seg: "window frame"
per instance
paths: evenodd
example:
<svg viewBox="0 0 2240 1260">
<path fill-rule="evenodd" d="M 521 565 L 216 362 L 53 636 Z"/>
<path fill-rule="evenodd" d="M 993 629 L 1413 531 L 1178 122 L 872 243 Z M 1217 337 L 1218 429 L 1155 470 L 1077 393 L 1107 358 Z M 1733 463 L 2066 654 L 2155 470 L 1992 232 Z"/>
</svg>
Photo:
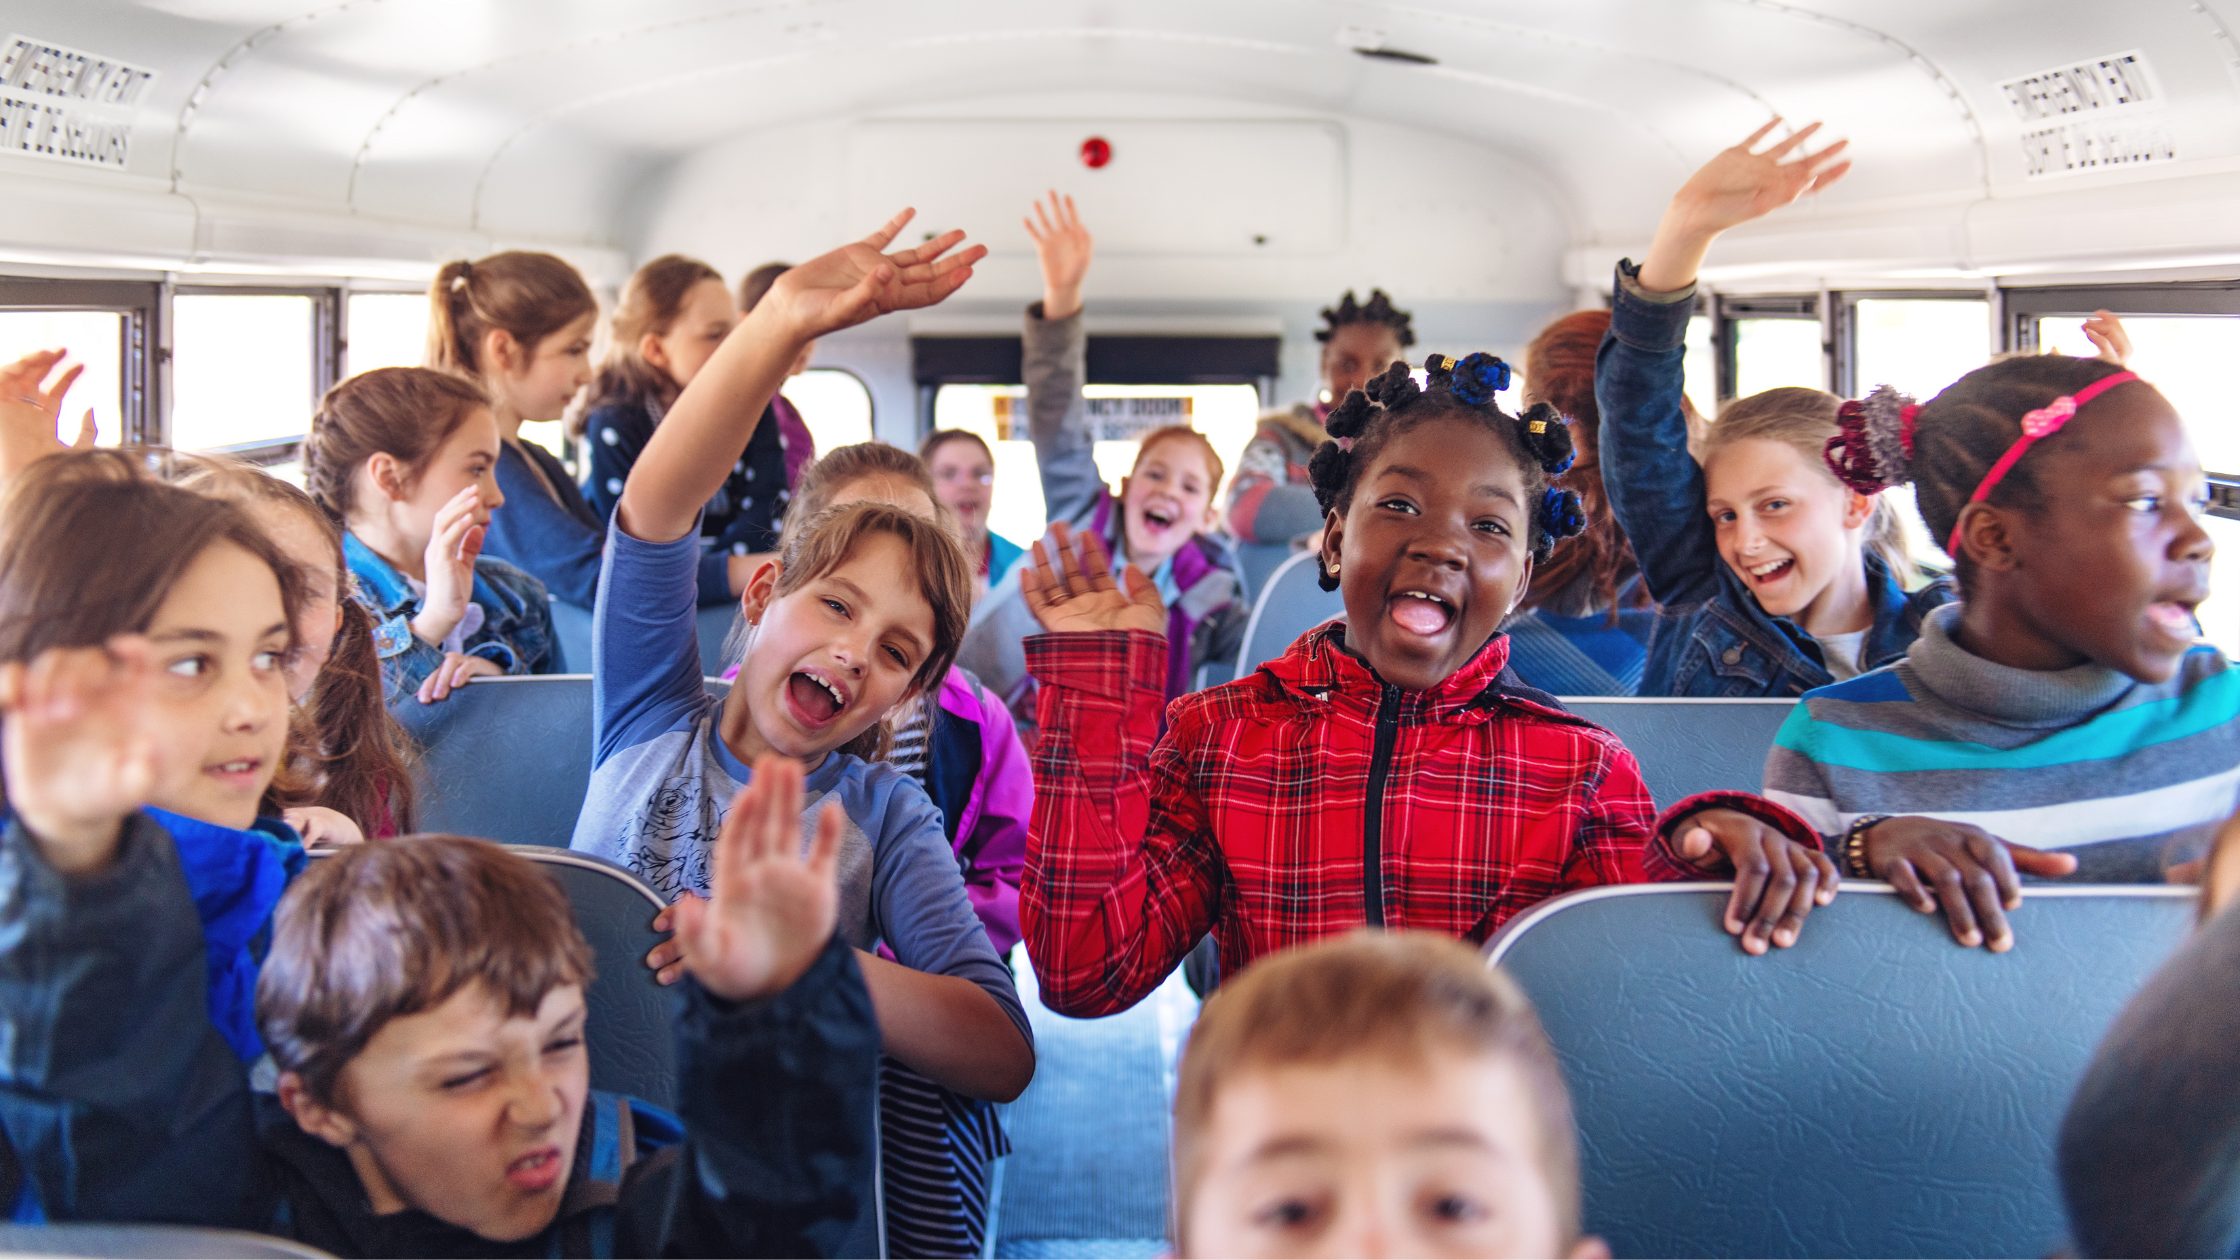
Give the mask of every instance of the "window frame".
<svg viewBox="0 0 2240 1260">
<path fill-rule="evenodd" d="M 362 295 L 395 295 L 416 296 L 427 302 L 427 287 L 375 282 L 349 282 L 334 288 L 335 343 L 332 356 L 334 379 L 325 388 L 346 378 L 350 343 L 349 310 L 350 298 Z"/>
<path fill-rule="evenodd" d="M 311 339 L 307 352 L 311 355 L 313 388 L 303 419 L 305 431 L 318 402 L 341 378 L 344 287 L 338 285 L 214 284 L 171 285 L 165 303 L 182 296 L 280 296 L 309 298 L 312 304 Z M 220 455 L 261 467 L 287 462 L 300 454 L 304 435 L 266 440 L 202 449 L 199 453 Z M 166 401 L 162 445 L 173 450 L 170 407 Z"/>
<path fill-rule="evenodd" d="M 120 440 L 127 445 L 163 445 L 168 435 L 169 336 L 170 287 L 160 280 L 106 280 L 0 276 L 0 310 L 109 312 L 120 315 L 119 371 L 124 391 L 121 407 Z"/>
<path fill-rule="evenodd" d="M 1857 380 L 1859 327 L 1857 309 L 1860 301 L 1965 301 L 1989 303 L 1991 353 L 2003 353 L 2001 342 L 2002 311 L 1997 289 L 1891 289 L 1833 290 L 1831 303 L 1835 321 L 1830 347 L 1833 393 L 1844 399 L 1859 398 L 1862 384 Z"/>
<path fill-rule="evenodd" d="M 1830 310 L 1830 293 L 1824 290 L 1817 293 L 1711 294 L 1708 313 L 1712 320 L 1712 340 L 1715 364 L 1715 408 L 1736 397 L 1739 374 L 1739 322 L 1746 320 L 1786 320 L 1818 323 L 1820 331 L 1821 363 L 1820 388 L 1829 388 L 1834 354 Z"/>
<path fill-rule="evenodd" d="M 813 372 L 831 372 L 848 376 L 862 391 L 866 401 L 869 436 L 866 440 L 875 442 L 879 441 L 879 411 L 876 393 L 861 373 L 852 368 L 844 366 L 812 363 L 801 375 Z M 818 455 L 827 453 L 820 449 Z M 783 385 L 779 391 L 783 394 Z"/>
</svg>

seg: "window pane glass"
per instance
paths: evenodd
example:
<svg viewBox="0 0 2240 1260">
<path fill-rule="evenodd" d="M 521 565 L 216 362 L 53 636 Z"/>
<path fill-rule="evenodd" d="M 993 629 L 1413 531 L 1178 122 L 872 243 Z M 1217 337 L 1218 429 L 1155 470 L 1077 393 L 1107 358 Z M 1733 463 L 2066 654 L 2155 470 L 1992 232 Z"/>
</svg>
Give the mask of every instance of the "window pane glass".
<svg viewBox="0 0 2240 1260">
<path fill-rule="evenodd" d="M 121 439 L 124 392 L 122 362 L 122 339 L 125 315 L 112 311 L 72 311 L 0 310 L 0 359 L 7 361 L 38 350 L 67 349 L 67 364 L 83 364 L 86 369 L 63 401 L 61 436 L 66 442 L 75 439 L 78 421 L 89 407 L 95 414 L 99 444 L 115 446 Z"/>
<path fill-rule="evenodd" d="M 840 447 L 870 441 L 873 437 L 873 408 L 871 396 L 862 381 L 850 372 L 836 369 L 810 369 L 786 381 L 782 393 L 799 411 L 820 455 Z"/>
<path fill-rule="evenodd" d="M 1099 437 L 1093 448 L 1100 474 L 1115 493 L 1133 465 L 1139 433 L 1185 419 L 1206 437 L 1224 461 L 1224 483 L 1256 430 L 1260 407 L 1258 389 L 1250 385 L 1090 385 L 1084 390 Z M 943 385 L 936 394 L 934 423 L 937 428 L 960 428 L 979 434 L 994 450 L 996 470 L 989 529 L 1022 545 L 1041 536 L 1048 524 L 1032 442 L 1027 439 L 1023 386 Z"/>
<path fill-rule="evenodd" d="M 313 359 L 313 299 L 296 295 L 181 295 L 174 300 L 174 350 L 171 443 L 179 449 L 207 449 L 302 436 L 315 403 Z"/>
<path fill-rule="evenodd" d="M 2226 371 L 2240 359 L 2240 316 L 2159 316 L 2123 315 L 2123 323 L 2135 347 L 2127 365 L 2156 386 L 2184 418 L 2205 468 L 2215 472 L 2240 475 L 2240 425 L 2233 418 L 2233 389 Z M 2040 318 L 2037 335 L 2041 349 L 2089 357 L 2098 352 L 2082 333 L 2082 315 Z"/>
<path fill-rule="evenodd" d="M 1855 304 L 1857 388 L 1861 397 L 1878 385 L 1888 384 L 1924 402 L 1967 373 L 1986 364 L 1993 353 L 1988 303 L 1980 300 L 1942 299 L 1862 299 Z"/>
<path fill-rule="evenodd" d="M 426 329 L 429 313 L 429 300 L 425 295 L 409 293 L 356 293 L 347 297 L 347 343 L 344 356 L 345 376 L 385 367 L 417 367 L 424 363 Z"/>
<path fill-rule="evenodd" d="M 2207 638 L 2231 657 L 2240 658 L 2240 520 L 2211 516 L 2204 518 L 2205 526 L 2217 548 L 2217 557 L 2212 561 L 2211 594 L 2197 612 Z"/>
<path fill-rule="evenodd" d="M 1817 389 L 1828 388 L 1821 346 L 1821 328 L 1818 320 L 1761 318 L 1734 320 L 1737 343 L 1736 397 L 1746 397 L 1775 387 L 1796 386 Z"/>
<path fill-rule="evenodd" d="M 1708 316 L 1697 315 L 1690 318 L 1686 335 L 1684 366 L 1684 390 L 1697 412 L 1706 417 L 1715 415 L 1718 401 L 1716 386 L 1716 357 L 1713 341 L 1712 321 Z"/>
</svg>

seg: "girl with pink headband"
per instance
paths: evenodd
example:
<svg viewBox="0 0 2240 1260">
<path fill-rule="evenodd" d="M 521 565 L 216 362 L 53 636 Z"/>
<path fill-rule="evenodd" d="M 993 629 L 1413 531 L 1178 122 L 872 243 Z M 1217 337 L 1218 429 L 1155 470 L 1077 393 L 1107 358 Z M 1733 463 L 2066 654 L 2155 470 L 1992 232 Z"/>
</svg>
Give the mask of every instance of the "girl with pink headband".
<svg viewBox="0 0 2240 1260">
<path fill-rule="evenodd" d="M 1829 443 L 1829 467 L 1861 494 L 1913 483 L 1923 521 L 1953 556 L 1963 601 L 1935 610 L 1902 661 L 1808 694 L 1779 734 L 1767 765 L 1766 806 L 1759 816 L 1710 809 L 1675 821 L 1647 864 L 1667 876 L 1753 866 L 1768 852 L 1776 870 L 1826 861 L 1846 876 L 1886 880 L 1922 913 L 1942 913 L 1961 945 L 2009 949 L 2024 877 L 2159 883 L 2200 860 L 2240 790 L 2240 672 L 2198 633 L 2213 546 L 2202 524 L 2207 482 L 2179 415 L 2155 388 L 2115 362 L 2054 355 L 2010 358 L 1976 370 L 1918 408 L 1887 389 L 1845 409 L 1841 437 Z M 1833 880 L 1743 881 L 1729 917 L 1746 922 L 1745 944 L 1792 945 L 1806 913 L 1833 894 Z"/>
</svg>

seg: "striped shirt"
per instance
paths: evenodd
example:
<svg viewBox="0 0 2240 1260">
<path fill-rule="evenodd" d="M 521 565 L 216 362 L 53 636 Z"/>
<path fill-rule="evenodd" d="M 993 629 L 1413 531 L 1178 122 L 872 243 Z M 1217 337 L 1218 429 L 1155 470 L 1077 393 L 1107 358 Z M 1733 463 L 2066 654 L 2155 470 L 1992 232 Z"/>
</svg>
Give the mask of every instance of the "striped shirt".
<svg viewBox="0 0 2240 1260">
<path fill-rule="evenodd" d="M 2078 881 L 2159 882 L 2168 866 L 2201 855 L 2240 793 L 2240 675 L 2217 649 L 2203 643 L 2187 653 L 2171 681 L 2147 684 L 2096 664 L 2049 672 L 2005 667 L 1969 653 L 1950 637 L 1961 610 L 1955 604 L 1933 612 L 1903 661 L 1808 693 L 1778 734 L 1766 768 L 1766 796 L 1795 811 L 1825 836 L 1841 835 L 1855 819 L 1871 814 L 1928 816 L 1969 824 L 2014 843 L 2073 852 L 2079 860 Z"/>
</svg>

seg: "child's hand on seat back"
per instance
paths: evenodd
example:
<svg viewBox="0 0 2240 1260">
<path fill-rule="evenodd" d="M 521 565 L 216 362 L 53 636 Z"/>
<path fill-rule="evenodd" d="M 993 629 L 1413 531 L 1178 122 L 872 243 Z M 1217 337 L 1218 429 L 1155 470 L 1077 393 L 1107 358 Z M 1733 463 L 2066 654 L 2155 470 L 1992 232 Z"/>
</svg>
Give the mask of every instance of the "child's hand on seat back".
<svg viewBox="0 0 2240 1260">
<path fill-rule="evenodd" d="M 803 801 L 803 771 L 798 762 L 766 753 L 754 766 L 752 780 L 734 799 L 715 845 L 708 898 L 683 897 L 666 912 L 676 931 L 672 942 L 685 968 L 714 996 L 736 1002 L 771 996 L 790 986 L 812 965 L 833 934 L 837 917 L 837 858 L 846 818 L 836 801 L 818 814 L 815 839 L 805 857 L 800 848 L 800 823 Z"/>
<path fill-rule="evenodd" d="M 0 714 L 5 720 L 0 745 L 11 808 L 37 842 L 46 862 L 65 874 L 88 874 L 104 868 L 113 857 L 126 818 L 144 806 L 159 777 L 165 754 L 152 721 L 155 678 L 151 645 L 143 638 L 126 635 L 103 647 L 50 649 L 29 662 L 0 664 Z"/>
<path fill-rule="evenodd" d="M 2075 873 L 2075 855 L 2039 850 L 1999 839 L 1972 825 L 1925 817 L 1909 816 L 1885 819 L 1866 827 L 1862 852 L 1869 872 L 1891 884 L 1902 899 L 1924 914 L 1935 914 L 1941 905 L 1956 940 L 1965 947 L 1985 946 L 1995 953 L 2012 948 L 2014 937 L 2003 912 L 2021 906 L 2020 874 L 2056 878 Z"/>
<path fill-rule="evenodd" d="M 1793 946 L 1810 911 L 1833 900 L 1840 882 L 1838 868 L 1826 854 L 1795 841 L 1776 828 L 1748 814 L 1732 809 L 1708 809 L 1685 818 L 1673 827 L 1673 852 L 1683 860 L 1711 871 L 1720 857 L 1732 866 L 1736 879 L 1723 919 L 1724 930 L 1738 937 L 1745 952 L 1759 956 L 1773 947 Z"/>
<path fill-rule="evenodd" d="M 951 230 L 919 246 L 890 253 L 884 252 L 916 213 L 907 208 L 862 240 L 846 245 L 784 271 L 749 318 L 763 313 L 765 305 L 788 325 L 791 335 L 805 342 L 893 311 L 926 307 L 941 302 L 971 277 L 971 266 L 986 255 L 986 247 L 977 245 L 953 255 L 948 252 L 964 241 L 963 231 Z"/>
<path fill-rule="evenodd" d="M 1021 588 L 1028 607 L 1045 631 L 1056 633 L 1135 629 L 1164 633 L 1167 622 L 1166 609 L 1153 582 L 1131 565 L 1122 568 L 1125 591 L 1115 582 L 1108 553 L 1093 532 L 1082 533 L 1077 544 L 1067 523 L 1053 522 L 1048 538 L 1033 543 L 1031 559 L 1021 566 Z"/>
</svg>

